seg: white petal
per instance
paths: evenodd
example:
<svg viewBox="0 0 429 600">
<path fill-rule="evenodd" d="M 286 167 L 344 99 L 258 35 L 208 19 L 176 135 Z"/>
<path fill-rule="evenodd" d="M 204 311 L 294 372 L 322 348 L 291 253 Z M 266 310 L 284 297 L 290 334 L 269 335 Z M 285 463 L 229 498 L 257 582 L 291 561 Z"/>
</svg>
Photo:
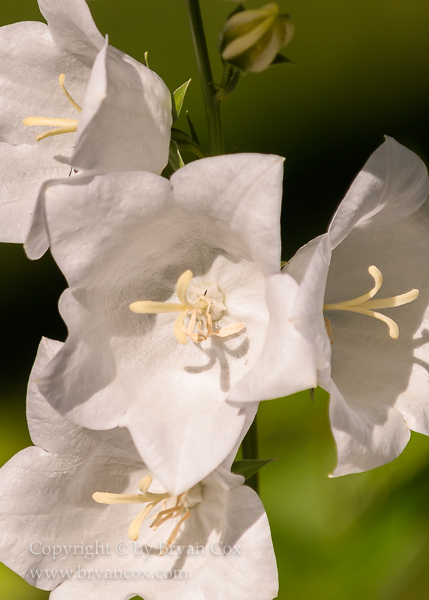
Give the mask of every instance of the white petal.
<svg viewBox="0 0 429 600">
<path fill-rule="evenodd" d="M 53 177 L 65 177 L 70 170 L 69 166 L 53 159 L 41 146 L 29 145 L 14 146 L 6 143 L 0 143 L 0 175 L 2 183 L 0 191 L 0 242 L 24 243 L 29 230 L 36 204 L 37 192 L 44 181 Z"/>
<path fill-rule="evenodd" d="M 329 233 L 333 247 L 339 244 L 354 227 L 364 228 L 368 225 L 385 225 L 407 216 L 418 210 L 428 195 L 429 187 L 427 169 L 421 160 L 412 152 L 391 138 L 387 137 L 383 145 L 375 151 L 355 180 L 335 214 L 329 228 Z"/>
<path fill-rule="evenodd" d="M 332 476 L 337 476 L 365 471 L 385 464 L 396 458 L 402 451 L 408 442 L 410 436 L 410 432 L 400 412 L 395 408 L 387 404 L 380 404 L 369 399 L 360 403 L 355 402 L 351 405 L 347 403 L 338 388 L 331 382 L 329 389 L 331 394 L 330 409 L 330 415 L 331 425 L 337 446 L 338 456 L 338 464 Z"/>
<path fill-rule="evenodd" d="M 49 234 L 46 221 L 46 210 L 45 197 L 46 191 L 58 185 L 71 184 L 71 178 L 62 179 L 48 180 L 44 182 L 39 190 L 36 202 L 33 211 L 30 228 L 25 243 L 24 247 L 28 257 L 33 260 L 40 258 L 46 251 L 49 247 Z M 77 179 L 79 184 L 80 179 L 82 179 L 82 174 L 72 178 Z M 59 207 L 61 211 L 61 203 Z"/>
<path fill-rule="evenodd" d="M 213 598 L 239 600 L 246 598 L 257 600 L 271 600 L 278 595 L 278 577 L 268 521 L 261 502 L 256 493 L 245 485 L 229 492 L 227 499 L 226 517 L 219 543 L 214 543 L 212 547 L 214 552 L 218 552 L 223 548 L 237 549 L 237 554 L 233 549 L 229 556 L 213 555 L 190 579 L 190 589 L 183 589 L 181 594 L 178 588 L 177 600 L 184 600 L 190 597 Z"/>
<path fill-rule="evenodd" d="M 308 244 L 300 249 L 290 262 L 284 269 L 288 273 L 299 283 L 299 289 L 292 312 L 291 320 L 296 328 L 313 346 L 315 352 L 317 368 L 322 372 L 329 371 L 329 365 L 331 352 L 330 343 L 326 330 L 323 314 L 323 307 L 326 282 L 330 261 L 331 251 L 328 235 L 323 235 L 313 240 Z"/>
<path fill-rule="evenodd" d="M 218 400 L 220 395 L 215 387 L 213 391 L 209 388 L 210 382 L 205 378 L 204 385 L 199 385 L 190 378 L 180 377 L 175 372 L 164 377 L 174 377 L 174 384 L 162 389 L 163 381 L 151 378 L 149 391 L 140 402 L 136 401 L 132 404 L 126 416 L 119 423 L 128 428 L 143 459 L 147 460 L 150 470 L 156 474 L 167 490 L 176 495 L 184 492 L 196 483 L 229 455 L 241 433 L 247 409 L 231 406 Z M 213 380 L 213 387 L 218 382 Z M 158 383 L 159 391 L 155 390 Z"/>
<path fill-rule="evenodd" d="M 51 34 L 59 49 L 68 53 L 94 60 L 97 53 L 103 46 L 104 40 L 97 28 L 93 20 L 87 4 L 84 0 L 38 0 L 39 7 L 43 15 L 48 23 Z"/>
<path fill-rule="evenodd" d="M 141 170 L 160 173 L 168 161 L 171 121 L 171 96 L 163 81 L 152 71 L 106 43 L 96 58 L 90 77 L 78 129 L 78 140 L 72 161 L 74 166 L 88 170 L 111 171 L 123 171 Z"/>
<path fill-rule="evenodd" d="M 253 154 L 239 154 L 198 160 L 177 171 L 171 179 L 176 199 L 191 210 L 203 211 L 215 227 L 229 232 L 231 246 L 227 249 L 231 252 L 236 251 L 239 243 L 266 276 L 278 272 L 280 263 L 280 236 L 279 221 L 282 192 L 283 157 Z"/>
<path fill-rule="evenodd" d="M 266 289 L 267 303 L 270 315 L 270 321 L 263 351 L 258 361 L 251 371 L 240 380 L 228 395 L 228 400 L 242 402 L 268 399 L 280 397 L 317 386 L 317 372 L 313 347 L 299 332 L 295 327 L 292 320 L 292 312 L 298 296 L 299 286 L 291 276 L 284 272 L 268 278 Z"/>
</svg>

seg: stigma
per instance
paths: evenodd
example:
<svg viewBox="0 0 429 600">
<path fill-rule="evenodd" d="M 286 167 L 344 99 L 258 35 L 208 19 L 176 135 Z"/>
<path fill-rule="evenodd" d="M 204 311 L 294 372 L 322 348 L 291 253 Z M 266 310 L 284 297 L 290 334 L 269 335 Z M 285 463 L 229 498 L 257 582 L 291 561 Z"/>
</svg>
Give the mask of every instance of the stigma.
<svg viewBox="0 0 429 600">
<path fill-rule="evenodd" d="M 154 314 L 174 312 L 179 313 L 174 324 L 174 333 L 178 342 L 184 345 L 187 343 L 188 338 L 197 343 L 207 340 L 211 335 L 223 338 L 239 332 L 244 328 L 244 323 L 235 323 L 219 328 L 214 329 L 214 323 L 220 319 L 226 309 L 224 302 L 224 296 L 215 283 L 198 285 L 191 284 L 193 277 L 192 271 L 187 270 L 179 278 L 176 285 L 176 292 L 180 302 L 176 303 L 172 302 L 138 301 L 130 304 L 131 311 L 141 314 Z M 189 317 L 186 324 L 184 320 Z"/>
<path fill-rule="evenodd" d="M 37 142 L 45 138 L 65 133 L 77 132 L 78 120 L 79 119 L 57 118 L 35 117 L 28 117 L 23 120 L 23 124 L 28 127 L 37 126 L 42 126 L 55 127 L 47 131 L 36 136 Z M 65 75 L 61 74 L 59 77 L 59 84 L 61 89 L 69 102 L 76 111 L 80 113 L 82 109 L 70 95 L 64 85 Z"/>
<path fill-rule="evenodd" d="M 371 300 L 380 289 L 383 283 L 383 277 L 381 272 L 374 264 L 368 268 L 368 271 L 374 280 L 374 286 L 368 293 L 354 299 L 338 303 L 328 304 L 324 304 L 323 311 L 329 311 L 338 310 L 358 313 L 375 318 L 384 322 L 388 326 L 389 334 L 392 339 L 398 339 L 399 335 L 399 330 L 398 326 L 394 320 L 381 313 L 372 309 L 382 309 L 402 306 L 412 302 L 417 299 L 419 293 L 419 289 L 413 289 L 406 293 L 383 299 Z M 325 323 L 330 321 L 325 318 Z M 327 333 L 331 337 L 330 332 Z"/>
<path fill-rule="evenodd" d="M 139 536 L 141 527 L 146 518 L 153 509 L 162 503 L 159 511 L 153 514 L 150 528 L 154 531 L 169 520 L 177 520 L 167 540 L 166 545 L 161 554 L 165 554 L 170 546 L 173 544 L 183 523 L 191 516 L 190 508 L 192 508 L 202 501 L 201 489 L 199 484 L 187 492 L 176 496 L 172 496 L 168 493 L 153 493 L 149 491 L 152 480 L 151 475 L 147 475 L 141 479 L 138 486 L 141 494 L 119 494 L 103 492 L 96 492 L 91 496 L 97 503 L 106 504 L 147 504 L 130 524 L 128 532 L 129 538 L 133 541 L 137 541 Z"/>
</svg>

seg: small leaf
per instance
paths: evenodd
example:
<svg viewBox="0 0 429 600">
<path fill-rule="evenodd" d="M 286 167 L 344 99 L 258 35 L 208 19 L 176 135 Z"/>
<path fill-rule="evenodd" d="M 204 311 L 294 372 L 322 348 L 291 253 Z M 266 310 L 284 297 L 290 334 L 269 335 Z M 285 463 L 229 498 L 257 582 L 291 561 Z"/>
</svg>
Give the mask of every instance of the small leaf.
<svg viewBox="0 0 429 600">
<path fill-rule="evenodd" d="M 200 145 L 200 142 L 197 134 L 193 124 L 190 118 L 189 113 L 190 112 L 186 111 L 186 115 L 189 127 L 191 132 L 191 136 L 193 141 Z"/>
<path fill-rule="evenodd" d="M 174 140 L 170 140 L 169 157 L 169 162 L 172 168 L 176 171 L 183 167 L 184 163 L 182 158 L 177 144 Z"/>
<path fill-rule="evenodd" d="M 173 118 L 173 123 L 175 123 L 180 115 L 181 109 L 182 111 L 183 104 L 187 89 L 192 79 L 190 79 L 183 84 L 173 92 L 172 114 Z"/>
<path fill-rule="evenodd" d="M 199 158 L 203 158 L 208 157 L 206 153 L 200 145 L 189 137 L 189 135 L 182 131 L 172 127 L 171 133 L 171 137 L 173 141 L 178 145 L 179 150 L 187 150 L 191 152 Z"/>
<path fill-rule="evenodd" d="M 278 53 L 274 59 L 270 66 L 272 66 L 278 64 L 288 64 L 295 65 L 295 63 L 291 60 L 282 55 L 283 54 Z"/>
<path fill-rule="evenodd" d="M 266 465 L 278 459 L 274 458 L 272 459 L 247 459 L 235 461 L 232 465 L 231 469 L 233 473 L 244 476 L 246 480 L 257 472 Z"/>
<path fill-rule="evenodd" d="M 144 58 L 143 63 L 148 69 L 149 67 L 148 56 L 148 52 L 147 50 L 144 54 Z"/>
</svg>

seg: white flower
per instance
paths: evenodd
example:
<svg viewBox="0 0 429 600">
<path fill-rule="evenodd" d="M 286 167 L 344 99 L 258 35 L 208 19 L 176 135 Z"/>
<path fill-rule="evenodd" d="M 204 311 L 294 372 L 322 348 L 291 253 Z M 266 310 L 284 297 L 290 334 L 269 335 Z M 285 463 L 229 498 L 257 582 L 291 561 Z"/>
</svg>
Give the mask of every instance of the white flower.
<svg viewBox="0 0 429 600">
<path fill-rule="evenodd" d="M 230 452 L 242 432 L 247 414 L 251 421 L 257 406 L 234 403 L 282 396 L 316 384 L 316 371 L 310 345 L 290 323 L 288 314 L 299 288 L 293 278 L 280 271 L 280 242 L 279 217 L 282 189 L 282 162 L 280 157 L 248 154 L 210 158 L 197 161 L 177 171 L 170 181 L 148 173 L 122 173 L 77 178 L 45 185 L 40 196 L 40 225 L 31 232 L 26 249 L 31 259 L 39 256 L 49 238 L 52 253 L 71 286 L 60 299 L 60 311 L 69 329 L 69 337 L 63 349 L 42 374 L 38 386 L 56 409 L 73 421 L 96 430 L 119 426 L 127 426 L 146 465 L 171 493 L 180 494 L 216 468 Z"/>
<path fill-rule="evenodd" d="M 293 319 L 297 329 L 313 342 L 316 349 L 319 371 L 319 384 L 331 394 L 330 419 L 338 450 L 338 465 L 333 475 L 364 471 L 386 463 L 398 456 L 408 442 L 410 429 L 429 435 L 428 364 L 429 228 L 429 204 L 425 202 L 429 189 L 427 170 L 418 157 L 390 137 L 373 155 L 355 180 L 334 216 L 327 233 L 301 248 L 286 269 L 301 284 L 293 314 Z"/>
<path fill-rule="evenodd" d="M 166 498 L 154 506 L 137 531 L 138 541 L 130 541 L 128 527 L 146 503 L 139 485 L 151 502 L 168 495 L 148 474 L 126 430 L 95 432 L 69 423 L 53 410 L 37 390 L 35 379 L 61 346 L 58 342 L 43 339 L 29 385 L 28 420 L 31 437 L 35 445 L 18 453 L 0 471 L 0 560 L 37 588 L 52 590 L 51 600 L 70 600 L 75 598 L 121 600 L 138 594 L 148 600 L 193 600 L 198 597 L 269 600 L 277 596 L 277 574 L 268 521 L 260 499 L 250 488 L 242 485 L 243 477 L 229 473 L 230 461 L 177 500 L 178 508 L 169 510 L 169 504 L 175 504 L 177 499 Z M 100 501 L 114 502 L 108 506 L 94 502 L 92 494 Z M 100 490 L 116 492 L 118 496 L 99 494 Z M 180 513 L 181 506 L 186 512 L 186 521 Z"/>
<path fill-rule="evenodd" d="M 22 22 L 0 28 L 0 95 L 1 101 L 0 174 L 2 181 L 0 196 L 0 240 L 8 242 L 23 242 L 30 226 L 31 216 L 40 186 L 46 179 L 69 176 L 71 165 L 77 169 L 102 171 L 123 170 L 146 170 L 159 173 L 167 163 L 171 122 L 171 99 L 168 89 L 157 75 L 141 64 L 107 44 L 95 25 L 85 0 L 39 0 L 39 6 L 49 25 L 38 22 Z"/>
</svg>

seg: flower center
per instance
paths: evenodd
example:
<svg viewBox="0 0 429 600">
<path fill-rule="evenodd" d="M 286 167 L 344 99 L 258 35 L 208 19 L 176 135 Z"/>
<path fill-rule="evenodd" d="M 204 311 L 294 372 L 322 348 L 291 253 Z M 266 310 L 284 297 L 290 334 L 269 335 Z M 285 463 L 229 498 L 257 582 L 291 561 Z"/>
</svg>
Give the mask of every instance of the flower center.
<svg viewBox="0 0 429 600">
<path fill-rule="evenodd" d="M 176 285 L 176 290 L 180 303 L 147 301 L 138 301 L 130 304 L 130 308 L 134 313 L 145 314 L 179 312 L 174 325 L 174 334 L 179 343 L 186 344 L 188 338 L 197 343 L 207 340 L 210 335 L 217 336 L 223 338 L 241 331 L 244 327 L 244 323 L 234 323 L 218 329 L 213 330 L 213 322 L 219 320 L 226 309 L 224 302 L 224 296 L 215 283 L 197 285 L 192 283 L 193 273 L 188 269 L 179 278 Z M 185 325 L 185 319 L 189 316 L 188 321 Z"/>
<path fill-rule="evenodd" d="M 179 519 L 173 529 L 161 554 L 166 553 L 167 549 L 173 544 L 179 532 L 181 525 L 191 516 L 190 509 L 202 501 L 201 489 L 199 484 L 190 490 L 178 496 L 174 497 L 167 493 L 162 494 L 149 492 L 149 488 L 152 482 L 152 477 L 149 474 L 141 479 L 138 486 L 142 494 L 118 494 L 102 492 L 95 492 L 92 496 L 97 503 L 106 504 L 139 504 L 143 503 L 147 504 L 131 523 L 128 532 L 129 538 L 134 541 L 138 539 L 141 526 L 148 515 L 158 504 L 162 502 L 161 509 L 152 516 L 152 522 L 150 526 L 153 531 L 169 520 L 174 519 Z"/>
<path fill-rule="evenodd" d="M 396 339 L 399 337 L 399 328 L 395 321 L 381 313 L 375 311 L 372 309 L 379 309 L 397 307 L 407 304 L 415 300 L 419 294 L 419 290 L 415 289 L 403 294 L 383 299 L 371 300 L 381 288 L 383 281 L 383 277 L 381 271 L 374 265 L 368 268 L 369 273 L 373 277 L 375 285 L 368 293 L 351 300 L 338 303 L 328 304 L 324 304 L 324 311 L 338 310 L 354 312 L 373 317 L 386 323 L 389 329 L 389 334 L 391 338 Z M 329 324 L 329 329 L 328 334 L 331 339 L 331 330 L 329 320 L 325 319 Z"/>
<path fill-rule="evenodd" d="M 23 124 L 28 127 L 37 126 L 43 126 L 54 127 L 54 128 L 36 136 L 37 142 L 48 137 L 65 133 L 76 132 L 78 124 L 78 119 L 58 118 L 32 117 L 28 117 L 23 120 Z M 62 74 L 59 77 L 59 84 L 61 89 L 70 103 L 79 113 L 83 109 L 75 102 L 66 89 L 64 83 L 66 75 Z"/>
</svg>

